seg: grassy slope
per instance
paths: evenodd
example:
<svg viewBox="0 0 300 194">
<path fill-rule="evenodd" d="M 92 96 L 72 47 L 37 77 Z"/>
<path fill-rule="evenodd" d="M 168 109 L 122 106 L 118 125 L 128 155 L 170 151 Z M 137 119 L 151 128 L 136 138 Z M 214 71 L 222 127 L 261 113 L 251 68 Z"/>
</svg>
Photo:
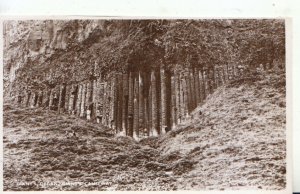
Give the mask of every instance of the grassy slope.
<svg viewBox="0 0 300 194">
<path fill-rule="evenodd" d="M 208 98 L 208 100 L 204 105 L 194 112 L 194 119 L 192 123 L 186 124 L 169 134 L 160 141 L 160 148 L 163 153 L 179 152 L 189 158 L 191 161 L 196 163 L 193 169 L 178 180 L 179 190 L 183 185 L 185 189 L 254 189 L 262 188 L 265 189 L 281 189 L 285 187 L 285 177 L 286 171 L 285 164 L 286 144 L 285 123 L 286 119 L 285 114 L 285 73 L 272 73 L 268 75 L 261 75 L 255 79 L 248 79 L 236 81 L 226 86 L 220 88 Z M 199 115 L 200 109 L 203 114 Z"/>
<path fill-rule="evenodd" d="M 127 137 L 113 137 L 113 135 L 108 133 L 108 129 L 93 123 L 89 123 L 84 120 L 64 115 L 58 115 L 53 112 L 49 112 L 39 109 L 20 109 L 4 105 L 4 190 L 115 190 L 136 190 L 140 189 L 145 190 L 176 190 L 175 179 L 165 173 L 166 166 L 159 161 L 161 159 L 157 150 L 146 145 L 139 144 Z M 84 182 L 84 184 L 76 184 L 69 186 L 53 185 L 43 186 L 38 184 L 41 182 L 45 183 L 50 181 L 79 182 Z M 72 131 L 74 130 L 79 138 L 71 137 L 67 138 L 66 131 Z M 34 183 L 25 186 L 17 185 L 21 182 L 25 182 Z M 93 182 L 97 185 L 85 185 L 90 182 Z"/>
<path fill-rule="evenodd" d="M 240 80 L 218 89 L 210 96 L 205 104 L 197 109 L 193 120 L 168 133 L 159 139 L 155 138 L 145 139 L 138 143 L 127 137 L 113 137 L 107 128 L 67 115 L 58 115 L 53 112 L 40 109 L 18 108 L 4 105 L 4 190 L 11 190 L 136 190 L 218 189 L 255 189 L 259 188 L 270 189 L 283 189 L 285 184 L 285 89 L 284 74 L 272 73 L 253 80 Z M 56 185 L 40 186 L 39 182 L 51 182 L 49 181 L 92 182 L 100 182 L 96 185 L 76 185 L 62 186 Z M 78 138 L 67 137 L 66 131 L 76 131 Z M 27 186 L 16 185 L 16 183 L 25 181 L 37 183 Z M 203 114 L 199 115 L 200 109 Z"/>
</svg>

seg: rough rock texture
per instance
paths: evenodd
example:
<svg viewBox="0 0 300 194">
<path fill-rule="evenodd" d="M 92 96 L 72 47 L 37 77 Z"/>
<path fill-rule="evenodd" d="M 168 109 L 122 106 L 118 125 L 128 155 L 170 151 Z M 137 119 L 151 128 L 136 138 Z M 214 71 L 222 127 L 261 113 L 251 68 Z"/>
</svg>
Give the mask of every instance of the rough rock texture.
<svg viewBox="0 0 300 194">
<path fill-rule="evenodd" d="M 6 90 L 5 95 L 9 94 L 8 89 L 9 83 L 14 81 L 18 72 L 26 70 L 26 72 L 32 72 L 27 77 L 34 76 L 40 79 L 43 75 L 43 71 L 46 72 L 44 64 L 48 61 L 57 60 L 61 60 L 60 56 L 64 53 L 84 43 L 87 39 L 91 37 L 94 30 L 102 31 L 104 20 L 88 20 L 90 21 L 74 20 L 65 21 L 59 20 L 35 20 L 33 21 L 6 21 L 4 24 L 4 70 L 4 89 Z M 54 68 L 52 72 L 56 72 Z M 31 74 L 36 72 L 36 75 Z"/>
<path fill-rule="evenodd" d="M 194 119 L 163 137 L 159 142 L 161 153 L 166 154 L 178 152 L 186 156 L 192 161 L 196 162 L 195 167 L 181 178 L 177 180 L 178 189 L 271 189 L 281 189 L 285 188 L 286 182 L 286 144 L 285 83 L 285 72 L 269 74 L 263 74 L 253 79 L 242 79 L 231 83 L 225 86 L 220 88 L 210 96 L 205 104 L 194 111 Z"/>
<path fill-rule="evenodd" d="M 232 189 L 284 189 L 286 184 L 286 165 L 285 104 L 285 72 L 277 73 L 270 71 L 253 78 L 247 78 L 232 82 L 216 90 L 203 105 L 198 107 L 193 114 L 193 119 L 183 124 L 173 131 L 168 132 L 164 136 L 147 138 L 137 142 L 129 137 L 114 137 L 106 127 L 71 116 L 36 108 L 18 108 L 8 105 L 4 105 L 4 190 L 183 190 L 204 190 L 213 189 L 217 190 Z M 44 185 L 51 180 L 53 185 Z M 68 182 L 73 185 L 61 185 Z"/>
</svg>

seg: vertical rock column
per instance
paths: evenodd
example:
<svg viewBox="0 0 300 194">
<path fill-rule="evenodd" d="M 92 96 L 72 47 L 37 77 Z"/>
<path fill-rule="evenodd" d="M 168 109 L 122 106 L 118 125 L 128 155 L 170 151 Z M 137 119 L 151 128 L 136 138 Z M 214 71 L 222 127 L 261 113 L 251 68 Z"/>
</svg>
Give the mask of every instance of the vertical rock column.
<svg viewBox="0 0 300 194">
<path fill-rule="evenodd" d="M 94 110 L 93 110 L 95 114 L 94 113 L 94 118 L 96 118 L 97 114 L 96 116 L 96 111 L 99 110 L 100 106 L 99 108 L 100 98 L 100 91 L 102 87 L 101 82 L 101 78 L 97 78 L 94 82 L 94 89 L 93 98 L 94 106 Z"/>
<path fill-rule="evenodd" d="M 224 68 L 223 64 L 222 66 L 220 66 L 218 71 L 220 86 L 222 86 L 225 82 Z"/>
<path fill-rule="evenodd" d="M 193 71 L 193 77 L 194 75 L 193 79 L 194 77 L 195 89 L 194 87 L 195 93 L 196 107 L 200 104 L 201 100 L 200 95 L 200 88 L 199 79 L 199 75 L 198 70 L 194 68 Z"/>
<path fill-rule="evenodd" d="M 65 112 L 69 113 L 69 110 L 68 112 L 69 108 L 69 105 L 71 93 L 71 85 L 66 85 L 65 88 L 65 99 L 64 108 Z"/>
<path fill-rule="evenodd" d="M 128 126 L 127 135 L 133 137 L 133 127 L 134 105 L 134 81 L 132 73 L 133 72 L 129 72 L 128 85 Z"/>
<path fill-rule="evenodd" d="M 203 87 L 204 99 L 203 97 L 204 101 L 209 93 L 208 88 L 209 88 L 208 85 L 208 76 L 207 76 L 208 74 L 206 69 L 205 69 L 201 72 L 203 72 L 202 75 Z"/>
<path fill-rule="evenodd" d="M 182 114 L 184 121 L 185 119 L 188 115 L 189 112 L 188 111 L 189 100 L 188 87 L 186 75 L 187 74 L 183 73 L 182 82 L 183 98 L 182 103 L 183 101 L 183 107 Z"/>
<path fill-rule="evenodd" d="M 117 114 L 116 120 L 117 132 L 118 133 L 122 131 L 122 118 L 123 110 L 122 112 L 123 104 L 123 78 L 122 74 L 117 74 L 117 83 L 116 87 L 117 91 L 117 102 L 116 106 Z"/>
<path fill-rule="evenodd" d="M 123 87 L 123 95 L 122 112 L 122 134 L 125 135 L 126 135 L 127 128 L 128 124 L 127 125 L 128 113 L 128 75 L 129 74 L 125 73 L 123 75 L 122 85 L 123 85 L 122 89 Z"/>
<path fill-rule="evenodd" d="M 99 109 L 100 114 L 102 117 L 102 121 L 101 119 L 100 123 L 104 124 L 105 116 L 104 102 L 105 98 L 104 99 L 105 87 L 104 89 L 105 85 L 105 82 L 101 82 L 103 81 L 99 79 L 99 87 L 98 100 L 98 104 L 97 109 Z"/>
<path fill-rule="evenodd" d="M 171 129 L 174 129 L 177 124 L 177 116 L 176 105 L 177 107 L 176 100 L 176 92 L 177 94 L 176 88 L 177 90 L 176 85 L 176 76 L 174 75 L 172 76 L 171 77 L 171 101 L 170 105 L 171 111 Z"/>
<path fill-rule="evenodd" d="M 138 139 L 139 122 L 139 101 L 138 103 L 139 97 L 139 82 L 138 77 L 135 77 L 134 80 L 134 94 L 133 111 L 133 138 Z"/>
<path fill-rule="evenodd" d="M 166 122 L 167 128 L 165 128 L 166 132 L 170 131 L 172 128 L 172 89 L 171 76 L 171 72 L 167 71 L 165 72 L 166 77 L 165 81 L 166 85 Z"/>
<path fill-rule="evenodd" d="M 50 92 L 48 88 L 47 87 L 44 91 L 42 101 L 42 106 L 45 107 L 49 106 L 49 98 Z"/>
<path fill-rule="evenodd" d="M 161 92 L 161 101 L 160 99 L 161 105 L 161 123 L 161 128 L 160 130 L 162 134 L 164 134 L 166 133 L 165 129 L 167 126 L 167 121 L 166 114 L 167 110 L 166 87 L 166 78 L 165 71 L 162 67 L 160 70 L 160 76 Z"/>
<path fill-rule="evenodd" d="M 206 91 L 205 88 L 206 90 L 205 86 L 206 88 L 204 77 L 204 72 L 202 68 L 199 72 L 199 82 L 201 90 L 200 93 L 201 101 L 202 103 L 205 99 L 206 95 Z"/>
<path fill-rule="evenodd" d="M 218 72 L 218 68 L 216 64 L 214 65 L 213 66 L 212 71 L 213 85 L 213 89 L 212 94 L 218 86 L 219 82 L 218 84 L 218 75 L 219 77 Z"/>
<path fill-rule="evenodd" d="M 138 132 L 137 134 L 139 138 L 141 136 L 140 131 L 144 129 L 144 112 L 145 114 L 144 103 L 143 91 L 144 89 L 144 81 L 143 72 L 139 72 L 138 79 L 138 113 L 139 111 L 138 118 Z"/>
<path fill-rule="evenodd" d="M 196 107 L 197 106 L 196 97 L 195 85 L 194 74 L 193 69 L 190 69 L 189 72 L 190 78 L 189 76 L 190 83 L 190 87 L 191 103 L 191 108 L 190 112 L 194 110 Z"/>
<path fill-rule="evenodd" d="M 180 93 L 181 95 L 180 90 L 180 76 L 179 72 L 175 72 L 174 74 L 175 90 L 175 101 L 176 99 L 175 105 L 176 103 L 175 112 L 176 120 L 176 124 L 179 124 L 181 122 L 180 113 L 181 108 Z"/>
<path fill-rule="evenodd" d="M 84 117 L 85 113 L 85 109 L 86 103 L 85 105 L 86 99 L 86 83 L 83 83 L 82 85 L 81 98 L 80 113 L 79 117 L 80 115 L 80 117 Z"/>
<path fill-rule="evenodd" d="M 178 79 L 179 93 L 179 102 L 178 106 L 179 104 L 178 115 L 179 122 L 180 124 L 183 120 L 184 116 L 184 109 L 185 105 L 184 98 L 183 83 L 183 76 L 181 72 L 180 71 Z"/>
<path fill-rule="evenodd" d="M 93 80 L 92 81 L 92 94 L 91 101 L 93 105 L 92 107 L 91 114 L 92 114 L 91 117 L 92 119 L 96 119 L 96 109 L 98 100 L 97 102 L 96 98 L 98 90 L 98 81 L 99 80 L 95 79 Z"/>
<path fill-rule="evenodd" d="M 158 111 L 157 102 L 156 79 L 155 71 L 152 71 L 151 74 L 151 123 L 152 121 L 151 125 L 152 129 L 151 128 L 150 135 L 153 136 L 158 136 L 158 124 L 157 115 Z"/>
<path fill-rule="evenodd" d="M 35 101 L 36 93 L 33 91 L 32 90 L 29 102 L 29 107 L 32 108 L 33 108 L 35 104 Z"/>
<path fill-rule="evenodd" d="M 85 114 L 86 116 L 86 111 L 90 108 L 91 98 L 91 91 L 92 85 L 91 87 L 91 82 L 89 79 L 86 83 L 86 88 L 85 103 Z"/>
<path fill-rule="evenodd" d="M 108 126 L 107 121 L 108 114 L 107 113 L 107 107 L 109 106 L 107 96 L 107 91 L 108 93 L 107 86 L 107 80 L 103 80 L 102 85 L 103 83 L 102 89 L 103 87 L 103 92 L 100 98 L 100 107 L 102 104 L 102 115 L 103 113 L 102 123 L 104 126 Z"/>
<path fill-rule="evenodd" d="M 226 64 L 228 63 L 224 64 L 223 69 L 224 78 L 224 82 L 227 83 L 229 79 L 228 72 L 228 64 Z"/>
<path fill-rule="evenodd" d="M 62 95 L 64 87 L 63 85 L 59 85 L 59 89 L 58 104 L 58 109 L 57 109 L 59 114 L 60 113 L 62 112 L 61 108 L 62 104 L 62 101 L 63 95 Z"/>
<path fill-rule="evenodd" d="M 115 106 L 117 101 L 116 94 L 117 96 L 116 90 L 116 86 L 117 80 L 115 75 L 112 75 L 111 81 L 110 84 L 110 94 L 109 98 L 111 98 L 110 102 L 109 115 L 109 120 L 110 126 L 111 128 L 116 130 L 116 124 L 117 110 L 117 106 Z"/>
<path fill-rule="evenodd" d="M 69 86 L 69 92 L 68 90 L 69 96 L 68 94 L 69 98 L 69 99 L 66 104 L 68 104 L 67 107 L 67 109 L 66 109 L 68 113 L 68 114 L 72 114 L 73 110 L 74 99 L 75 93 L 75 87 L 73 84 Z"/>
<path fill-rule="evenodd" d="M 77 117 L 78 116 L 80 116 L 81 108 L 82 99 L 82 95 L 83 85 L 81 84 L 79 84 L 78 88 L 77 101 L 75 109 Z"/>
<path fill-rule="evenodd" d="M 35 102 L 35 107 L 40 107 L 40 106 L 41 102 L 40 104 L 42 97 L 42 92 L 40 89 L 37 93 L 36 104 Z"/>
<path fill-rule="evenodd" d="M 54 90 L 53 88 L 50 89 L 49 98 L 49 109 L 50 111 L 53 104 Z"/>
</svg>

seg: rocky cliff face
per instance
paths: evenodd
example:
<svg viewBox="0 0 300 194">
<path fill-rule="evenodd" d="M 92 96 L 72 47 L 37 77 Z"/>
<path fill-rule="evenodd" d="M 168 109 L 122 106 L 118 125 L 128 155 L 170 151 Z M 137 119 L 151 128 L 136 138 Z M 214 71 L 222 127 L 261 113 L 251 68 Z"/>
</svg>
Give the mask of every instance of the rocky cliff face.
<svg viewBox="0 0 300 194">
<path fill-rule="evenodd" d="M 119 133 L 139 138 L 163 134 L 191 118 L 191 112 L 219 87 L 234 80 L 243 78 L 262 70 L 283 68 L 283 63 L 277 64 L 273 61 L 284 60 L 284 26 L 282 21 L 264 20 L 243 21 L 219 20 L 198 21 L 190 20 L 176 20 L 172 21 L 158 20 L 69 20 L 65 21 L 51 20 L 44 21 L 8 21 L 4 24 L 5 40 L 5 98 L 20 106 L 41 107 L 62 113 L 66 113 L 93 120 L 98 118 L 98 122 L 113 129 L 115 133 Z M 270 54 L 266 53 L 268 49 Z"/>
<path fill-rule="evenodd" d="M 71 21 L 49 20 L 43 21 L 6 21 L 4 24 L 4 47 L 5 89 L 8 89 L 8 85 L 15 80 L 17 71 L 21 68 L 26 69 L 37 68 L 49 60 L 58 56 L 62 50 L 65 52 L 69 49 L 73 48 L 81 44 L 84 40 L 88 39 L 93 30 L 102 28 L 103 21 L 99 20 L 80 21 L 76 20 Z M 35 73 L 39 74 L 38 69 Z M 9 92 L 5 92 L 7 95 Z"/>
</svg>

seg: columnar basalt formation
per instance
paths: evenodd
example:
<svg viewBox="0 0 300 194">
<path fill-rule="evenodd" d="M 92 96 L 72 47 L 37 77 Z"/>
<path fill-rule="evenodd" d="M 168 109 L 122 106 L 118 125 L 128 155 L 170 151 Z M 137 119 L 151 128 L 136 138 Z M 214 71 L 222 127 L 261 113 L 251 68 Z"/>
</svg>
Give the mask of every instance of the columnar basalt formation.
<svg viewBox="0 0 300 194">
<path fill-rule="evenodd" d="M 144 137 L 161 135 L 175 128 L 179 124 L 189 120 L 194 109 L 203 103 L 206 97 L 210 94 L 218 87 L 231 80 L 234 75 L 234 66 L 224 65 L 213 69 L 186 68 L 182 70 L 177 70 L 171 71 L 163 67 L 146 72 L 142 70 L 110 73 L 105 76 L 94 77 L 93 79 L 84 80 L 77 83 L 67 84 L 62 83 L 42 90 L 19 90 L 17 103 L 24 106 L 33 107 L 43 107 L 61 114 L 71 114 L 86 119 L 89 113 L 91 118 L 91 122 L 96 122 L 96 118 L 100 119 L 99 123 L 112 129 L 113 133 L 130 136 L 139 139 Z"/>
</svg>

